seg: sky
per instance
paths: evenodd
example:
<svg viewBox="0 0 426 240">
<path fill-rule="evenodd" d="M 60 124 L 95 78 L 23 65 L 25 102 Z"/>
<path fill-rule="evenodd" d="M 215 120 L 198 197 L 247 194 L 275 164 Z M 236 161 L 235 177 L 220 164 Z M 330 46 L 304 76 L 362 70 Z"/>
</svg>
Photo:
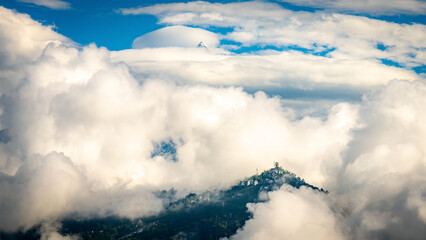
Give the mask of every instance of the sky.
<svg viewBox="0 0 426 240">
<path fill-rule="evenodd" d="M 151 14 L 135 15 L 126 15 L 116 14 L 117 10 L 124 8 L 146 7 L 155 4 L 181 2 L 189 2 L 187 1 L 175 1 L 171 0 L 149 1 L 124 0 L 120 1 L 108 0 L 102 1 L 102 5 L 99 1 L 69 1 L 65 4 L 51 5 L 42 3 L 55 2 L 61 2 L 63 1 L 22 0 L 24 1 L 8 0 L 2 1 L 3 6 L 11 9 L 15 9 L 20 12 L 30 14 L 32 18 L 46 25 L 52 25 L 56 26 L 55 31 L 68 37 L 81 44 L 86 45 L 93 42 L 100 46 L 106 47 L 110 50 L 120 50 L 131 48 L 133 40 L 137 37 L 165 26 L 164 24 L 157 24 L 157 18 Z M 417 23 L 426 24 L 426 18 L 421 8 L 410 11 L 398 11 L 398 8 L 395 13 L 375 14 L 377 7 L 370 12 L 368 10 L 362 11 L 353 11 L 354 14 L 399 23 Z M 319 4 L 309 4 L 309 1 L 271 1 L 281 6 L 291 10 L 312 12 L 318 10 L 327 9 Z M 332 9 L 333 12 L 352 12 L 347 9 Z M 210 2 L 228 3 L 233 1 L 205 1 Z M 383 3 L 380 8 L 387 5 Z"/>
<path fill-rule="evenodd" d="M 422 239 L 426 234 L 426 82 L 426 2 L 416 0 L 344 0 L 220 1 L 117 1 L 5 0 L 0 8 L 0 185 L 0 231 L 24 231 L 39 225 L 43 239 L 78 239 L 78 236 L 59 235 L 61 220 L 68 217 L 87 219 L 114 216 L 133 219 L 160 213 L 168 202 L 155 193 L 174 188 L 178 198 L 192 192 L 224 189 L 255 173 L 272 167 L 276 161 L 311 184 L 329 190 L 326 194 L 307 189 L 281 188 L 267 195 L 269 202 L 247 205 L 253 216 L 231 239 L 339 239 Z M 201 41 L 208 47 L 196 48 Z"/>
</svg>

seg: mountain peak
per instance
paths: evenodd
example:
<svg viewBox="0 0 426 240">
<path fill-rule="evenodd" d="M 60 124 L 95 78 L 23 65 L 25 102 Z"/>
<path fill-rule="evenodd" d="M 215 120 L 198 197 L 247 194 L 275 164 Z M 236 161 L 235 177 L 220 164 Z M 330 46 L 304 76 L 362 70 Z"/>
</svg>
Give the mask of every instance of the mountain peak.
<svg viewBox="0 0 426 240">
<path fill-rule="evenodd" d="M 208 48 L 206 44 L 205 45 L 202 41 L 198 43 L 200 44 L 197 45 L 197 48 Z"/>
</svg>

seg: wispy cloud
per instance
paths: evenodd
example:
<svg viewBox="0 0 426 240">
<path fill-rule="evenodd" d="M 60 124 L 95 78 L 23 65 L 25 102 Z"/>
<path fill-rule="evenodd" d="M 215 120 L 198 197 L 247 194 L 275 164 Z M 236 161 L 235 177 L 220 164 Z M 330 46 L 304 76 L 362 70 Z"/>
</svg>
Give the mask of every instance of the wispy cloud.
<svg viewBox="0 0 426 240">
<path fill-rule="evenodd" d="M 40 6 L 43 6 L 48 8 L 57 10 L 62 9 L 67 9 L 71 8 L 71 4 L 69 2 L 61 0 L 17 0 L 21 2 L 29 3 Z"/>
<path fill-rule="evenodd" d="M 421 0 L 403 0 L 405 1 L 397 0 L 360 0 L 356 1 L 346 0 L 281 0 L 282 2 L 286 2 L 291 3 L 296 5 L 314 7 L 323 8 L 327 10 L 331 10 L 343 12 L 356 13 L 364 13 L 372 15 L 398 15 L 402 14 L 415 15 L 426 15 L 426 2 Z"/>
<path fill-rule="evenodd" d="M 204 2 L 191 2 L 187 3 L 159 4 L 147 7 L 120 10 L 122 14 L 148 14 L 157 16 L 161 24 L 198 26 L 202 27 L 209 26 L 231 28 L 232 30 L 224 34 L 223 39 L 238 43 L 244 46 L 266 45 L 279 47 L 294 46 L 316 52 L 330 50 L 328 55 L 335 59 L 372 59 L 376 60 L 387 59 L 407 68 L 426 64 L 426 60 L 424 46 L 426 46 L 426 27 L 421 24 L 398 24 L 357 16 L 319 12 L 313 13 L 287 10 L 276 4 L 260 2 L 244 2 L 223 4 Z"/>
<path fill-rule="evenodd" d="M 144 49 L 135 49 L 113 52 L 111 56 L 113 60 L 118 62 L 122 61 L 128 64 L 134 72 L 154 77 L 160 75 L 172 81 L 191 83 L 205 83 L 216 85 L 255 87 L 272 87 L 279 88 L 290 87 L 301 89 L 315 89 L 320 84 L 332 84 L 349 87 L 360 87 L 384 85 L 395 79 L 402 79 L 412 81 L 422 78 L 415 73 L 406 69 L 387 66 L 377 61 L 344 59 L 335 59 L 327 57 L 305 54 L 295 51 L 284 52 L 272 51 L 261 52 L 253 55 L 236 55 L 220 49 L 213 49 L 153 48 L 146 48 Z"/>
</svg>

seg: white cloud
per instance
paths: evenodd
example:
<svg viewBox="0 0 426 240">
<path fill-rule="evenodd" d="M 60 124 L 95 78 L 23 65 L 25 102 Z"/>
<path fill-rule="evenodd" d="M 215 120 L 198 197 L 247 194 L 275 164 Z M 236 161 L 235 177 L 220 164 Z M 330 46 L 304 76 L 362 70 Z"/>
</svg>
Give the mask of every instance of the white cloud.
<svg viewBox="0 0 426 240">
<path fill-rule="evenodd" d="M 426 3 L 421 0 L 407 0 L 403 1 L 397 0 L 360 0 L 356 1 L 346 0 L 281 0 L 282 2 L 286 2 L 297 5 L 322 8 L 341 11 L 345 12 L 356 13 L 365 13 L 373 15 L 398 15 L 402 14 L 419 15 L 424 15 L 426 11 Z"/>
<path fill-rule="evenodd" d="M 188 49 L 176 48 L 159 48 L 157 49 L 125 50 L 112 53 L 112 60 L 118 62 L 122 61 L 129 65 L 134 72 L 143 74 L 150 78 L 156 78 L 160 76 L 164 79 L 186 83 L 195 83 L 200 82 L 215 85 L 257 87 L 273 86 L 277 88 L 290 87 L 301 89 L 315 89 L 317 84 L 334 84 L 344 86 L 357 86 L 362 87 L 384 85 L 392 80 L 401 79 L 413 81 L 422 78 L 412 71 L 400 68 L 385 66 L 377 61 L 342 59 L 335 59 L 327 57 L 315 56 L 294 51 L 286 52 L 263 52 L 251 55 L 237 55 L 221 50 Z"/>
<path fill-rule="evenodd" d="M 307 189 L 287 191 L 283 189 L 270 195 L 272 201 L 251 206 L 254 217 L 235 238 L 251 235 L 272 238 L 283 234 L 304 237 L 311 234 L 339 238 L 343 235 L 353 239 L 380 239 L 386 237 L 398 239 L 418 239 L 425 235 L 426 130 L 425 123 L 426 87 L 424 81 L 390 81 L 392 75 L 413 80 L 417 77 L 411 72 L 384 66 L 373 60 L 318 57 L 293 52 L 281 53 L 262 52 L 251 55 L 235 55 L 220 49 L 187 49 L 177 48 L 135 49 L 112 53 L 92 45 L 78 49 L 69 45 L 71 41 L 21 14 L 1 8 L 0 51 L 4 60 L 1 65 L 0 129 L 7 129 L 11 140 L 0 145 L 0 229 L 11 231 L 28 228 L 37 224 L 45 226 L 45 237 L 58 237 L 55 226 L 48 225 L 70 215 L 89 218 L 113 215 L 132 218 L 158 213 L 163 208 L 163 200 L 155 196 L 154 191 L 175 187 L 179 197 L 189 192 L 226 187 L 260 169 L 269 168 L 272 162 L 277 161 L 311 183 L 331 191 L 325 196 Z M 328 104 L 322 117 L 305 115 L 296 108 L 290 108 L 286 100 L 267 96 L 261 92 L 251 95 L 237 87 L 214 87 L 204 83 L 247 86 L 259 84 L 255 78 L 267 79 L 259 85 L 273 85 L 283 78 L 292 79 L 292 84 L 300 84 L 302 89 L 313 83 L 328 90 L 331 83 L 342 83 L 345 77 L 353 85 L 373 86 L 360 104 Z M 161 156 L 151 156 L 155 143 L 171 140 L 176 144 L 177 162 Z M 280 218 L 281 214 L 293 210 L 298 222 Z M 283 11 L 271 9 L 271 17 Z M 213 13 L 209 19 L 222 19 Z M 364 82 L 357 75 L 371 78 Z"/>
<path fill-rule="evenodd" d="M 29 228 L 38 223 L 55 218 L 65 212 L 70 211 L 74 199 L 80 194 L 84 194 L 82 186 L 84 181 L 84 178 L 77 168 L 71 161 L 60 154 L 51 153 L 44 158 L 36 157 L 29 160 L 27 164 L 22 165 L 19 170 L 13 177 L 13 181 L 2 181 L 1 186 L 3 194 L 1 198 L 2 202 L 1 209 L 2 215 L 0 218 L 1 225 L 3 230 L 8 230 L 15 229 L 19 227 Z"/>
<path fill-rule="evenodd" d="M 235 41 L 245 46 L 259 45 L 288 46 L 296 46 L 309 49 L 315 52 L 321 52 L 325 50 L 334 50 L 327 54 L 334 59 L 348 60 L 367 60 L 388 59 L 398 63 L 403 66 L 410 67 L 424 65 L 426 61 L 424 52 L 426 33 L 425 25 L 419 24 L 399 24 L 376 20 L 364 17 L 322 12 L 313 12 L 291 11 L 283 8 L 277 4 L 261 2 L 242 2 L 223 4 L 197 1 L 199 2 L 160 4 L 139 8 L 119 10 L 124 14 L 149 14 L 157 16 L 162 24 L 184 25 L 205 27 L 209 26 L 233 28 L 233 30 L 224 35 L 223 39 Z M 381 44 L 387 48 L 382 51 L 376 47 Z"/>
<path fill-rule="evenodd" d="M 61 226 L 61 224 L 57 222 L 49 222 L 44 224 L 40 227 L 40 228 L 39 232 L 41 236 L 40 239 L 43 240 L 78 240 L 81 238 L 77 235 L 66 235 L 64 236 L 62 235 L 58 232 Z"/>
<path fill-rule="evenodd" d="M 287 188 L 283 187 L 282 189 L 269 193 L 270 201 L 264 203 L 252 204 L 248 206 L 249 211 L 253 213 L 253 219 L 248 220 L 242 229 L 237 232 L 231 239 L 254 239 L 259 240 L 300 239 L 328 239 L 332 240 L 345 239 L 337 226 L 337 219 L 334 214 L 327 205 L 324 194 L 306 188 L 296 189 Z"/>
<path fill-rule="evenodd" d="M 319 159 L 304 162 L 296 161 L 283 164 L 290 167 L 292 163 L 303 163 L 297 171 L 301 168 L 309 172 L 308 177 L 315 176 L 315 170 L 308 168 L 312 163 L 323 162 L 321 175 L 325 178 L 324 185 L 330 192 L 326 194 L 315 193 L 308 189 L 286 191 L 282 189 L 270 194 L 270 202 L 248 205 L 253 215 L 253 219 L 247 221 L 245 225 L 232 239 L 280 239 L 285 237 L 293 239 L 325 239 L 329 237 L 333 239 L 382 239 L 386 237 L 390 239 L 422 239 L 425 234 L 426 156 L 426 144 L 424 119 L 426 116 L 423 109 L 426 99 L 426 85 L 422 82 L 393 81 L 387 86 L 374 91 L 365 97 L 357 115 L 351 115 L 340 111 L 338 116 L 353 120 L 362 125 L 349 125 L 352 133 L 339 136 L 342 140 L 346 137 L 351 139 L 341 146 L 335 145 L 339 150 L 339 157 L 329 153 L 322 153 L 327 158 L 334 158 L 338 160 L 329 162 Z M 326 140 L 326 135 L 315 138 L 315 134 L 311 133 L 307 136 L 303 136 L 303 131 L 298 130 L 299 136 L 304 139 L 314 139 Z M 312 153 L 316 156 L 321 156 L 308 147 L 299 147 L 307 152 Z M 298 153 L 299 158 L 307 154 Z M 328 123 L 334 122 L 329 116 Z M 323 125 L 317 129 L 326 129 Z M 293 135 L 292 140 L 297 139 Z"/>
<path fill-rule="evenodd" d="M 318 146 L 314 141 L 307 143 L 305 138 L 291 139 L 300 133 L 296 129 L 321 135 L 345 135 L 353 122 L 330 122 L 330 127 L 317 128 L 326 124 L 318 118 L 304 118 L 300 121 L 292 118 L 282 106 L 280 98 L 268 98 L 263 92 L 251 96 L 238 88 L 216 88 L 199 85 L 177 85 L 163 80 L 149 80 L 143 77 L 134 78 L 125 64 L 110 62 L 110 52 L 89 45 L 81 50 L 57 44 L 33 52 L 42 54 L 32 60 L 12 61 L 10 64 L 24 73 L 19 78 L 7 77 L 4 84 L 12 87 L 1 94 L 1 129 L 7 129 L 12 141 L 0 144 L 1 190 L 1 210 L 0 227 L 4 230 L 26 229 L 39 223 L 48 222 L 73 214 L 84 217 L 117 215 L 132 218 L 156 213 L 162 209 L 162 200 L 154 196 L 153 192 L 174 187 L 180 195 L 193 191 L 230 186 L 243 177 L 251 175 L 256 168 L 265 169 L 276 160 L 294 162 L 294 158 L 285 159 L 284 155 L 294 156 L 301 146 L 308 146 L 311 152 L 322 153 L 326 147 L 336 154 L 344 142 L 340 137 L 331 138 Z M 178 162 L 173 162 L 162 157 L 151 157 L 154 143 L 172 139 L 176 144 Z M 322 182 L 322 162 L 317 162 L 315 182 Z M 337 108 L 331 116 L 343 111 L 352 112 L 352 107 Z M 22 15 L 13 13 L 7 17 L 12 20 Z M 13 33 L 4 33 L 6 39 L 13 39 Z M 302 169 L 295 164 L 295 169 L 301 169 L 302 175 L 309 172 Z M 319 155 L 308 155 L 304 161 Z M 334 124 L 348 126 L 335 128 Z"/>
<path fill-rule="evenodd" d="M 0 94 L 7 92 L 19 83 L 18 79 L 22 79 L 24 76 L 22 65 L 32 61 L 39 57 L 45 47 L 49 44 L 58 44 L 73 45 L 73 42 L 67 38 L 53 31 L 51 27 L 46 27 L 39 23 L 34 21 L 27 14 L 20 14 L 0 6 L 0 45 L 2 46 L 0 49 L 0 56 L 2 60 L 0 62 Z M 14 81 L 9 80 L 14 78 Z"/>
<path fill-rule="evenodd" d="M 423 221 L 424 222 L 426 222 L 426 199 L 424 195 L 421 191 L 411 191 L 411 192 L 407 200 L 407 206 L 409 209 L 413 209 Z M 423 188 L 423 192 L 426 192 L 425 188 L 424 190 Z"/>
<path fill-rule="evenodd" d="M 21 2 L 29 3 L 40 6 L 48 7 L 48 8 L 57 10 L 60 9 L 67 9 L 71 8 L 71 6 L 69 2 L 61 0 L 17 0 Z"/>
<path fill-rule="evenodd" d="M 72 43 L 69 39 L 53 31 L 51 27 L 46 27 L 39 23 L 32 20 L 28 15 L 15 13 L 14 11 L 4 8 L 0 6 L 0 40 L 2 47 L 0 53 L 2 57 L 1 67 L 3 68 L 7 66 L 9 67 L 14 65 L 18 62 L 29 60 L 35 60 L 49 43 Z"/>
<path fill-rule="evenodd" d="M 426 142 L 426 129 L 424 123 L 426 116 L 422 108 L 425 103 L 426 86 L 424 82 L 415 82 L 411 83 L 400 81 L 391 83 L 386 87 L 366 96 L 360 111 L 360 117 L 365 127 L 355 132 L 352 141 L 343 155 L 343 167 L 340 177 L 336 180 L 338 187 L 333 194 L 339 206 L 347 210 L 349 214 L 345 220 L 357 234 L 359 238 L 372 238 L 386 235 L 393 239 L 405 238 L 418 239 L 425 235 L 423 214 L 422 197 L 426 194 L 425 184 L 426 160 L 425 156 Z"/>
<path fill-rule="evenodd" d="M 135 48 L 146 48 L 169 47 L 186 47 L 193 48 L 197 46 L 201 42 L 205 43 L 209 47 L 216 47 L 219 42 L 218 36 L 214 33 L 200 28 L 194 28 L 182 26 L 171 26 L 169 27 L 165 27 L 146 34 L 135 39 L 132 45 L 134 49 Z"/>
</svg>

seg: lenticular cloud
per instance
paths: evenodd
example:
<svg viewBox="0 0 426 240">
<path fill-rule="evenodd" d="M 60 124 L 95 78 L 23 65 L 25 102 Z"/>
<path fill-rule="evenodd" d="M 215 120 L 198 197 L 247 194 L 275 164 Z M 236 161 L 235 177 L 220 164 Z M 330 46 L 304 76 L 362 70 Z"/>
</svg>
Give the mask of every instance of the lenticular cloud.
<svg viewBox="0 0 426 240">
<path fill-rule="evenodd" d="M 134 218 L 156 214 L 162 210 L 165 202 L 156 192 L 173 188 L 177 190 L 177 197 L 194 192 L 228 187 L 259 169 L 268 169 L 272 162 L 278 161 L 311 183 L 329 190 L 328 194 L 318 193 L 308 189 L 299 190 L 284 188 L 270 194 L 270 201 L 248 206 L 254 217 L 231 239 L 245 239 L 252 235 L 257 239 L 280 239 L 282 235 L 294 239 L 318 238 L 345 239 L 381 239 L 385 237 L 419 239 L 425 235 L 426 215 L 426 137 L 426 116 L 423 109 L 426 104 L 426 86 L 424 82 L 393 81 L 366 94 L 360 103 L 338 103 L 327 109 L 326 115 L 320 117 L 303 114 L 300 109 L 288 107 L 281 97 L 270 97 L 261 92 L 249 94 L 239 87 L 214 87 L 189 82 L 168 81 L 174 73 L 172 67 L 164 79 L 161 74 L 148 78 L 141 72 L 134 74 L 124 62 L 112 60 L 109 50 L 91 45 L 80 48 L 74 47 L 72 41 L 37 23 L 28 16 L 0 8 L 0 53 L 3 59 L 0 65 L 0 193 L 0 231 L 25 230 L 42 223 L 46 236 L 56 235 L 57 222 L 66 217 L 89 218 L 111 216 Z M 153 153 L 157 145 L 171 141 L 176 149 L 174 158 Z"/>
<path fill-rule="evenodd" d="M 201 42 L 205 43 L 210 47 L 216 47 L 219 42 L 218 36 L 214 33 L 200 28 L 194 28 L 182 26 L 170 26 L 153 31 L 135 39 L 132 45 L 133 48 L 145 48 L 168 47 L 185 47 L 192 48 L 196 46 Z"/>
</svg>

